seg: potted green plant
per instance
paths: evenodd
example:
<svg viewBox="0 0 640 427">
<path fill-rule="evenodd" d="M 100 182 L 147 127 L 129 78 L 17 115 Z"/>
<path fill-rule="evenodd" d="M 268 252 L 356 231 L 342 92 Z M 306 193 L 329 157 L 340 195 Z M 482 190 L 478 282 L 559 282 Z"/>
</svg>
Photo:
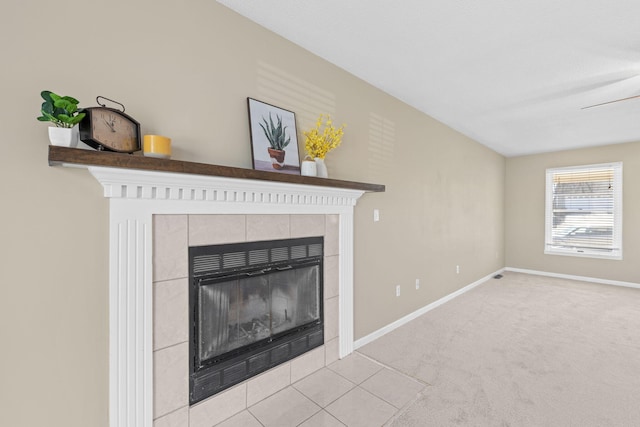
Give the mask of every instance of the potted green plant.
<svg viewBox="0 0 640 427">
<path fill-rule="evenodd" d="M 291 136 L 287 137 L 286 132 L 287 126 L 282 127 L 282 118 L 276 114 L 277 126 L 272 119 L 271 114 L 269 114 L 269 121 L 267 122 L 266 118 L 262 117 L 264 123 L 259 123 L 270 145 L 268 148 L 268 152 L 272 161 L 273 168 L 280 170 L 284 165 L 285 153 L 284 148 L 291 142 Z"/>
<path fill-rule="evenodd" d="M 41 92 L 41 96 L 44 101 L 41 107 L 41 116 L 37 117 L 37 121 L 52 122 L 55 126 L 49 127 L 49 138 L 52 145 L 75 147 L 78 142 L 79 136 L 77 124 L 85 117 L 85 113 L 80 111 L 78 108 L 79 101 L 73 97 L 67 96 L 62 96 L 47 90 Z"/>
</svg>

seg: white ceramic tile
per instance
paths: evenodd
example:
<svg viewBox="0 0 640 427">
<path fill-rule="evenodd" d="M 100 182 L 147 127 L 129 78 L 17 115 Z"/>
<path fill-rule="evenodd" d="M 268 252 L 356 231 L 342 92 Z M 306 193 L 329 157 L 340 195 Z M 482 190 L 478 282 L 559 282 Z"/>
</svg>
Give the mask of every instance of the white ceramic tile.
<svg viewBox="0 0 640 427">
<path fill-rule="evenodd" d="M 324 409 L 344 424 L 350 427 L 362 427 L 381 426 L 391 418 L 396 412 L 396 408 L 381 399 L 358 387 L 353 389 L 330 405 Z"/>
<path fill-rule="evenodd" d="M 264 427 L 294 427 L 313 416 L 316 413 L 322 409 L 291 386 L 249 408 L 249 410 Z"/>
<path fill-rule="evenodd" d="M 247 384 L 247 406 L 251 406 L 271 395 L 283 389 L 291 384 L 291 366 L 289 362 L 287 362 L 249 380 Z"/>
<path fill-rule="evenodd" d="M 318 236 L 324 236 L 325 232 L 325 215 L 291 215 L 291 238 Z"/>
<path fill-rule="evenodd" d="M 343 424 L 330 414 L 324 410 L 322 410 L 306 421 L 299 426 L 302 427 L 345 427 L 345 425 Z"/>
<path fill-rule="evenodd" d="M 325 407 L 352 389 L 356 385 L 343 377 L 325 367 L 293 384 L 295 388 L 321 407 Z"/>
<path fill-rule="evenodd" d="M 285 239 L 290 238 L 290 215 L 249 215 L 247 218 L 247 241 L 255 241 L 268 240 Z"/>
<path fill-rule="evenodd" d="M 331 339 L 338 337 L 339 329 L 339 301 L 337 296 L 333 298 L 327 299 L 324 302 L 324 341 L 333 340 Z"/>
<path fill-rule="evenodd" d="M 154 420 L 153 427 L 189 427 L 189 412 L 188 405 L 177 410 L 158 419 Z"/>
<path fill-rule="evenodd" d="M 325 350 L 325 365 L 327 366 L 339 360 L 339 338 L 335 338 L 327 342 L 326 339 L 324 344 Z"/>
<path fill-rule="evenodd" d="M 190 407 L 190 422 L 189 427 L 211 427 L 237 414 L 246 409 L 246 397 L 247 391 L 246 384 L 242 384 L 219 393 L 214 396 L 195 405 Z"/>
<path fill-rule="evenodd" d="M 424 388 L 423 384 L 399 373 L 386 368 L 384 368 L 362 383 L 361 387 L 384 400 L 399 409 L 416 398 L 417 394 Z"/>
<path fill-rule="evenodd" d="M 216 425 L 216 427 L 262 427 L 262 425 L 249 411 L 245 410 L 225 421 L 221 423 Z"/>
<path fill-rule="evenodd" d="M 325 366 L 325 352 L 323 346 L 321 346 L 310 351 L 296 358 L 291 361 L 291 382 L 293 383 L 322 368 Z"/>
<path fill-rule="evenodd" d="M 154 313 L 153 342 L 154 351 L 155 350 L 171 346 L 188 341 L 188 278 L 153 283 Z"/>
<path fill-rule="evenodd" d="M 174 411 L 188 404 L 188 343 L 184 343 L 154 352 L 154 418 L 158 418 L 164 415 Z"/>
<path fill-rule="evenodd" d="M 331 256 L 339 254 L 339 215 L 332 214 L 324 216 L 326 220 L 325 225 L 325 239 L 324 252 L 325 256 Z"/>
<path fill-rule="evenodd" d="M 328 365 L 328 368 L 357 384 L 360 384 L 372 376 L 383 368 L 382 366 L 356 353 L 352 353 L 352 354 L 338 361 Z"/>
<path fill-rule="evenodd" d="M 188 249 L 187 215 L 154 215 L 153 220 L 153 281 L 161 281 L 174 279 L 188 277 Z"/>
<path fill-rule="evenodd" d="M 189 245 L 194 246 L 220 244 L 242 242 L 246 241 L 246 215 L 189 215 L 188 220 L 189 234 Z"/>
<path fill-rule="evenodd" d="M 335 297 L 339 295 L 339 256 L 332 256 L 328 257 L 324 256 L 324 274 L 323 278 L 324 282 L 324 299 L 327 299 Z"/>
</svg>

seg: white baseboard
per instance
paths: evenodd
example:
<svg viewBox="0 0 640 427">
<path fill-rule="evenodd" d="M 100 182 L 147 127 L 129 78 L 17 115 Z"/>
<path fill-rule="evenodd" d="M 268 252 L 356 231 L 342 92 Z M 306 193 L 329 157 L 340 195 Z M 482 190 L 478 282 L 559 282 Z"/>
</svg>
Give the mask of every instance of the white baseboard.
<svg viewBox="0 0 640 427">
<path fill-rule="evenodd" d="M 602 284 L 634 288 L 640 289 L 640 284 L 636 283 L 619 281 L 603 279 L 572 275 L 555 273 L 525 269 L 506 267 L 504 271 L 516 272 L 520 273 L 536 275 L 581 281 Z"/>
<path fill-rule="evenodd" d="M 359 339 L 354 342 L 354 351 L 359 348 L 392 331 L 427 312 L 470 290 L 498 274 L 502 273 L 505 269 L 501 269 L 484 277 L 442 298 L 437 300 L 432 303 L 413 312 L 374 332 L 364 337 Z"/>
</svg>

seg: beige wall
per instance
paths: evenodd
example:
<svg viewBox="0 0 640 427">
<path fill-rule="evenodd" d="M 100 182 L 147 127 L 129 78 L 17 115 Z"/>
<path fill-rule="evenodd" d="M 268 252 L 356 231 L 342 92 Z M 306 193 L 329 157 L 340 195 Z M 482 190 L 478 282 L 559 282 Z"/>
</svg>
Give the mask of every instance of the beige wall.
<svg viewBox="0 0 640 427">
<path fill-rule="evenodd" d="M 506 221 L 505 225 L 506 243 L 506 266 L 554 273 L 574 275 L 636 283 L 640 283 L 640 270 L 638 266 L 640 258 L 640 209 L 640 142 L 630 143 L 512 158 L 507 159 L 506 178 Z M 545 211 L 545 172 L 547 168 L 604 163 L 623 161 L 623 261 L 550 255 L 544 255 Z"/>
<path fill-rule="evenodd" d="M 187 3 L 164 0 L 91 2 L 58 1 L 54 7 L 40 0 L 25 2 L 10 0 L 0 16 L 3 64 L 2 75 L 0 183 L 2 195 L 0 333 L 0 425 L 16 427 L 41 425 L 70 427 L 107 426 L 108 413 L 108 204 L 98 183 L 84 170 L 47 166 L 47 125 L 36 122 L 40 103 L 39 92 L 45 89 L 77 97 L 83 106 L 94 106 L 97 94 L 120 101 L 142 125 L 143 133 L 161 133 L 174 138 L 174 158 L 251 168 L 246 103 L 247 95 L 297 112 L 299 130 L 309 128 L 322 111 L 348 124 L 343 146 L 328 156 L 329 172 L 335 178 L 386 184 L 387 193 L 365 195 L 356 209 L 355 242 L 355 328 L 357 339 L 504 266 L 503 234 L 504 158 L 315 56 L 235 14 L 211 0 L 195 0 Z M 372 209 L 381 209 L 381 222 L 372 223 Z M 395 285 L 402 285 L 402 296 L 395 298 Z M 423 283 L 419 291 L 414 290 L 416 277 Z"/>
</svg>

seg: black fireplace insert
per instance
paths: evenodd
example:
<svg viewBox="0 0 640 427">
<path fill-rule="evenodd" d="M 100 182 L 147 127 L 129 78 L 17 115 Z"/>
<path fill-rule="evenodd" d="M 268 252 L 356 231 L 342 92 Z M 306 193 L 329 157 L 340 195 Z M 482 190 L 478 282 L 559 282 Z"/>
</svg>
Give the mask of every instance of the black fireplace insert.
<svg viewBox="0 0 640 427">
<path fill-rule="evenodd" d="M 189 300 L 191 317 L 190 340 L 190 404 L 195 403 L 323 344 L 323 237 L 305 238 L 189 247 L 190 280 L 191 284 Z"/>
</svg>

